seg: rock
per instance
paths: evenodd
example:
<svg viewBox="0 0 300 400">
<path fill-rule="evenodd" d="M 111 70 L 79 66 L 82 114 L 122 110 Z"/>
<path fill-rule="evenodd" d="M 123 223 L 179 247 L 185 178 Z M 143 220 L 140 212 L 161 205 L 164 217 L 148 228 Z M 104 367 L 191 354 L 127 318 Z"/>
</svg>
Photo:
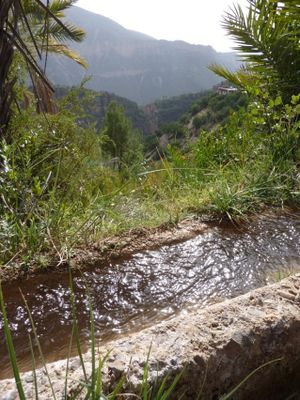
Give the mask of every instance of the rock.
<svg viewBox="0 0 300 400">
<path fill-rule="evenodd" d="M 63 369 L 62 365 L 58 365 L 58 366 L 54 368 L 54 372 L 57 376 L 61 376 L 62 374 Z"/>
<path fill-rule="evenodd" d="M 235 395 L 235 399 L 270 399 L 275 400 L 288 397 L 284 391 L 289 386 L 299 388 L 300 358 L 300 311 L 299 302 L 295 300 L 298 294 L 296 289 L 300 287 L 300 276 L 299 274 L 276 284 L 256 290 L 248 294 L 202 309 L 194 310 L 159 324 L 110 343 L 100 348 L 100 354 L 105 355 L 112 349 L 104 370 L 103 385 L 111 388 L 112 382 L 117 382 L 122 375 L 126 374 L 128 389 L 134 392 L 139 390 L 148 351 L 151 344 L 151 352 L 149 362 L 149 380 L 161 380 L 168 376 L 170 380 L 183 370 L 183 375 L 171 400 L 176 400 L 182 395 L 184 400 L 195 399 L 204 381 L 201 400 L 217 399 L 243 380 L 251 372 L 268 361 L 283 358 L 283 360 L 264 368 L 263 372 L 253 375 Z M 61 361 L 48 366 L 59 399 L 64 386 L 66 362 Z M 69 383 L 72 388 L 83 376 L 79 358 L 73 358 L 69 365 Z M 38 384 L 41 394 L 38 400 L 48 400 L 52 398 L 47 376 L 39 369 L 38 374 Z M 0 381 L 0 400 L 13 400 L 17 399 L 13 381 Z M 91 356 L 87 352 L 84 357 L 87 374 L 91 374 Z M 32 387 L 32 373 L 21 376 L 23 380 Z"/>
<path fill-rule="evenodd" d="M 26 383 L 32 383 L 34 381 L 33 374 L 31 373 L 27 373 L 24 375 L 24 379 Z"/>
<path fill-rule="evenodd" d="M 17 400 L 18 396 L 18 394 L 17 390 L 11 390 L 7 392 L 5 393 L 7 394 L 1 395 L 0 400 Z"/>
<path fill-rule="evenodd" d="M 79 358 L 75 358 L 70 361 L 69 368 L 71 371 L 75 371 L 77 369 L 81 368 L 80 358 L 79 360 Z"/>
</svg>

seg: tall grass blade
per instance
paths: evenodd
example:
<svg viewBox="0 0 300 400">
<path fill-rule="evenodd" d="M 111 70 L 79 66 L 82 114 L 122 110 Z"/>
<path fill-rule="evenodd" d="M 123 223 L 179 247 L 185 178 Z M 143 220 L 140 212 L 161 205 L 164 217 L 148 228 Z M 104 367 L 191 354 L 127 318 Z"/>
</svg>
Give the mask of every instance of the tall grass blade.
<svg viewBox="0 0 300 400">
<path fill-rule="evenodd" d="M 69 362 L 71 355 L 72 347 L 73 343 L 74 331 L 74 321 L 73 323 L 71 335 L 68 352 L 68 356 L 67 360 L 66 369 L 65 379 L 64 390 L 65 393 L 64 394 L 66 400 L 68 396 L 68 384 L 69 366 Z"/>
<path fill-rule="evenodd" d="M 95 393 L 95 398 L 98 399 L 102 393 L 102 373 L 103 363 L 101 359 L 102 358 L 99 358 L 98 363 L 98 367 L 96 376 Z"/>
<path fill-rule="evenodd" d="M 76 342 L 77 350 L 84 376 L 85 382 L 89 381 L 88 380 L 88 379 L 84 362 L 83 357 L 83 355 L 81 347 L 80 338 L 77 320 L 77 311 L 75 297 L 73 281 L 72 277 L 71 270 L 69 270 L 69 282 L 71 297 L 71 306 L 73 322 L 74 334 Z"/>
<path fill-rule="evenodd" d="M 157 400 L 167 400 L 174 390 L 176 386 L 181 378 L 184 372 L 184 370 L 182 370 L 174 379 L 172 383 L 167 389 L 161 396 L 157 396 Z M 163 386 L 166 386 L 166 384 L 168 377 L 166 377 L 165 380 L 165 385 Z"/>
<path fill-rule="evenodd" d="M 40 359 L 41 357 L 43 367 L 47 376 L 51 391 L 53 398 L 53 400 L 56 400 L 56 397 L 52 382 L 50 376 L 45 359 L 42 350 L 41 346 L 36 329 L 36 327 L 33 320 L 32 315 L 27 302 L 21 290 L 20 290 L 22 298 L 26 308 L 31 325 L 36 343 L 38 348 Z"/>
<path fill-rule="evenodd" d="M 125 377 L 123 376 L 119 381 L 111 394 L 108 396 L 108 400 L 114 400 L 118 397 L 125 382 Z"/>
<path fill-rule="evenodd" d="M 233 389 L 227 394 L 221 397 L 220 400 L 226 400 L 230 399 L 232 395 L 238 391 L 243 384 L 247 382 L 250 378 L 260 370 L 272 364 L 282 361 L 282 358 L 277 358 L 279 359 L 272 360 L 260 366 L 254 370 L 249 374 Z"/>
<path fill-rule="evenodd" d="M 18 392 L 20 400 L 26 400 L 20 376 L 19 369 L 17 364 L 17 360 L 14 347 L 10 330 L 7 316 L 4 303 L 2 288 L 1 281 L 0 284 L 0 303 L 1 311 L 3 316 L 4 332 L 10 359 L 13 371 L 14 377 Z"/>
<path fill-rule="evenodd" d="M 30 333 L 29 335 L 29 339 L 30 349 L 32 360 L 32 368 L 33 378 L 35 394 L 35 400 L 38 400 L 38 388 L 36 372 L 36 368 L 35 357 L 34 352 L 33 345 Z"/>
<path fill-rule="evenodd" d="M 90 344 L 91 356 L 91 362 L 92 368 L 89 387 L 85 400 L 87 400 L 91 398 L 91 400 L 98 400 L 96 397 L 95 393 L 95 389 L 97 384 L 97 380 L 96 357 L 96 351 L 95 330 L 93 308 L 93 306 L 92 301 L 89 289 L 87 284 L 85 280 L 86 291 L 88 298 L 89 305 L 90 333 L 90 340 L 91 346 Z"/>
<path fill-rule="evenodd" d="M 143 400 L 147 400 L 148 399 L 149 387 L 148 383 L 149 367 L 150 354 L 151 352 L 152 344 L 151 344 L 148 352 L 146 362 L 144 367 L 142 383 L 141 387 L 140 396 Z"/>
<path fill-rule="evenodd" d="M 103 390 L 102 373 L 103 367 L 109 356 L 110 352 L 110 350 L 105 356 L 102 360 L 99 356 L 99 362 L 98 366 L 96 379 L 95 394 L 95 399 L 98 400 L 103 394 Z"/>
</svg>

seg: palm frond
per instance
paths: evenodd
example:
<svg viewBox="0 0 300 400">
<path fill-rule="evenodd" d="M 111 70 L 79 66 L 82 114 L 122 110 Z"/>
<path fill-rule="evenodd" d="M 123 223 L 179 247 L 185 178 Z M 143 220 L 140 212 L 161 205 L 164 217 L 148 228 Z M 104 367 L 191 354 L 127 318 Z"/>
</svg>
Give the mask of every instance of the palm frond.
<svg viewBox="0 0 300 400">
<path fill-rule="evenodd" d="M 58 15 L 58 13 L 64 12 L 67 9 L 74 5 L 77 1 L 78 0 L 53 0 L 50 4 L 49 9 L 50 7 L 50 10 L 53 14 Z"/>
<path fill-rule="evenodd" d="M 257 79 L 255 75 L 250 71 L 245 68 L 241 68 L 241 69 L 235 72 L 232 71 L 217 64 L 213 64 L 209 66 L 209 69 L 226 80 L 227 80 L 236 86 L 243 90 L 247 91 L 249 86 L 253 86 L 253 84 L 256 80 Z"/>
<path fill-rule="evenodd" d="M 88 67 L 87 61 L 76 52 L 71 49 L 66 45 L 58 43 L 52 40 L 50 40 L 47 46 L 48 51 L 49 53 L 53 53 L 63 55 L 69 58 L 77 63 L 82 66 L 82 67 L 87 69 Z"/>
<path fill-rule="evenodd" d="M 14 53 L 17 52 L 22 56 L 28 69 L 33 77 L 33 82 L 37 88 L 36 93 L 40 110 L 47 112 L 52 112 L 56 109 L 53 103 L 53 89 L 45 74 L 45 71 L 40 68 L 39 61 L 42 57 L 42 52 L 46 53 L 46 61 L 50 45 L 52 46 L 50 50 L 63 54 L 73 59 L 81 65 L 86 67 L 85 61 L 77 54 L 68 48 L 61 42 L 71 41 L 80 42 L 84 37 L 84 31 L 72 24 L 63 20 L 64 16 L 63 11 L 75 4 L 76 0 L 54 0 L 46 3 L 42 0 L 14 0 L 0 1 L 0 57 L 1 61 L 0 66 L 0 137 L 4 135 L 5 130 L 8 125 L 11 113 L 11 105 L 14 99 L 14 85 L 16 81 L 16 76 L 9 77 L 12 64 Z"/>
<path fill-rule="evenodd" d="M 299 1 L 291 0 L 283 2 L 278 2 L 274 0 L 248 0 L 248 11 L 245 13 L 239 5 L 233 6 L 225 15 L 223 22 L 223 27 L 227 30 L 228 34 L 234 38 L 236 44 L 235 49 L 238 52 L 240 59 L 248 64 L 248 69 L 253 71 L 253 73 L 260 77 L 262 85 L 266 85 L 269 82 L 273 90 L 276 86 L 273 82 L 277 82 L 277 90 L 283 93 L 288 97 L 300 90 L 300 79 L 299 75 L 300 67 L 300 27 L 299 18 L 300 10 Z M 222 76 L 228 76 L 232 82 L 237 83 L 240 77 L 231 75 L 223 69 L 214 66 L 213 70 Z"/>
<path fill-rule="evenodd" d="M 84 39 L 85 35 L 85 32 L 81 29 L 79 28 L 75 25 L 69 22 L 64 22 L 64 26 L 62 26 L 55 21 L 52 20 L 51 19 L 47 25 L 47 30 L 49 37 L 51 37 L 56 40 L 60 42 L 65 42 L 69 41 L 80 42 Z M 42 33 L 41 31 L 40 34 Z"/>
</svg>

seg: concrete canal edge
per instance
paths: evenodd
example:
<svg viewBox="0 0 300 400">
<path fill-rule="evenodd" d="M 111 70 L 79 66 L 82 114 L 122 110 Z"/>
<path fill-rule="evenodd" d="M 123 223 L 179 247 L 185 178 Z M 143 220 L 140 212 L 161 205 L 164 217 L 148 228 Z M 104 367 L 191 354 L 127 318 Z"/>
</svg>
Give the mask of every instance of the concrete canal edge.
<svg viewBox="0 0 300 400">
<path fill-rule="evenodd" d="M 142 376 L 147 353 L 151 345 L 150 368 L 150 380 L 162 379 L 166 376 L 174 377 L 183 370 L 183 374 L 172 399 L 177 399 L 184 392 L 184 399 L 196 399 L 202 389 L 201 399 L 218 399 L 240 382 L 253 370 L 271 360 L 281 359 L 255 373 L 238 391 L 233 399 L 282 399 L 286 393 L 290 395 L 293 390 L 300 390 L 300 273 L 285 279 L 278 283 L 258 289 L 236 298 L 204 308 L 200 305 L 187 313 L 182 313 L 174 318 L 110 343 L 98 350 L 102 356 L 111 351 L 104 370 L 105 386 L 110 386 L 125 373 L 127 377 L 127 391 L 137 392 Z M 54 388 L 58 399 L 62 398 L 65 377 L 66 359 L 48 365 Z M 18 398 L 13 380 L 0 381 L 0 400 L 13 400 Z M 69 383 L 73 388 L 82 377 L 79 359 L 75 357 L 70 360 Z M 41 368 L 37 373 L 41 400 L 52 399 L 48 382 L 45 374 Z M 28 398 L 33 398 L 33 379 L 31 371 L 21 375 Z M 91 359 L 88 353 L 84 357 L 88 372 L 91 368 Z"/>
</svg>

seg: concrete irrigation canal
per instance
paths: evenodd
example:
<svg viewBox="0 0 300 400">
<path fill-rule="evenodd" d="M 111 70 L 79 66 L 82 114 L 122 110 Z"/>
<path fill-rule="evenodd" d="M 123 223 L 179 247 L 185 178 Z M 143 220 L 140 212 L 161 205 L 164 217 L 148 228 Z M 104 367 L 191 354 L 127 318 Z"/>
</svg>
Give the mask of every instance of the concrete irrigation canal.
<svg viewBox="0 0 300 400">
<path fill-rule="evenodd" d="M 131 256 L 74 274 L 73 279 L 82 345 L 87 350 L 89 334 L 89 302 L 86 287 L 91 295 L 97 336 L 102 349 L 115 348 L 107 367 L 119 375 L 125 370 L 131 356 L 137 360 L 131 383 L 132 387 L 146 357 L 146 349 L 154 342 L 152 359 L 160 362 L 160 374 L 179 371 L 186 365 L 190 381 L 187 399 L 193 399 L 202 378 L 206 375 L 202 398 L 210 399 L 218 397 L 259 365 L 272 359 L 294 355 L 279 366 L 271 366 L 259 388 L 266 398 L 277 398 L 274 393 L 291 395 L 291 389 L 298 391 L 294 373 L 298 368 L 299 358 L 293 351 L 300 353 L 300 338 L 299 277 L 295 276 L 276 284 L 282 277 L 300 272 L 300 215 L 296 213 L 291 214 L 263 216 L 239 228 L 226 224 L 208 224 L 201 234 L 182 242 L 136 253 Z M 33 316 L 46 360 L 52 362 L 67 358 L 72 326 L 72 316 L 68 273 L 52 272 L 19 283 L 5 284 L 4 289 L 5 302 L 21 371 L 30 371 L 32 363 L 28 341 L 31 325 L 20 294 L 21 288 Z M 0 380 L 12 377 L 3 333 L 1 331 L 0 342 L 1 367 Z M 15 398 L 2 396 L 4 392 L 14 394 L 13 382 L 3 380 L 0 384 L 0 399 Z M 269 382 L 275 377 L 280 387 L 280 392 Z M 271 286 L 243 295 L 275 281 L 274 291 Z M 240 399 L 254 393 L 249 386 Z M 64 363 L 53 364 L 53 368 L 64 370 Z M 178 390 L 188 389 L 184 379 Z M 271 397 L 267 393 L 268 387 L 276 390 Z M 75 357 L 73 361 L 75 374 L 78 366 Z M 289 379 L 289 387 L 285 387 L 285 379 Z M 118 349 L 122 351 L 121 361 L 118 356 Z"/>
</svg>

